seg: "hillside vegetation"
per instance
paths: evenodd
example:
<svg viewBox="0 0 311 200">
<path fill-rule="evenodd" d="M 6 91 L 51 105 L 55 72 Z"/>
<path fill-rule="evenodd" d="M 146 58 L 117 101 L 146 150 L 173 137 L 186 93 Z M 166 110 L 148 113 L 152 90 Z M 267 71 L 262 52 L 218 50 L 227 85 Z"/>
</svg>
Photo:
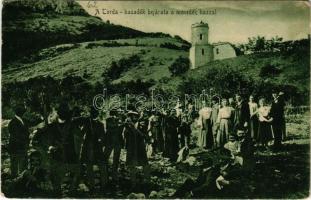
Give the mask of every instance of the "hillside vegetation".
<svg viewBox="0 0 311 200">
<path fill-rule="evenodd" d="M 290 100 L 297 98 L 300 100 L 295 103 L 307 103 L 309 91 L 309 59 L 308 40 L 303 41 L 304 47 L 291 52 L 273 52 L 269 53 L 265 52 L 239 56 L 234 58 L 216 61 L 207 64 L 194 70 L 190 70 L 181 76 L 172 77 L 168 68 L 179 56 L 188 57 L 188 52 L 182 49 L 173 49 L 162 47 L 161 44 L 170 43 L 177 47 L 184 45 L 178 39 L 172 38 L 145 38 L 110 40 L 60 45 L 42 50 L 37 54 L 33 55 L 36 62 L 26 64 L 16 67 L 13 65 L 3 70 L 3 76 L 2 80 L 5 85 L 19 81 L 26 81 L 31 78 L 49 76 L 60 81 L 69 76 L 83 77 L 83 79 L 91 84 L 103 84 L 107 86 L 113 84 L 122 84 L 125 88 L 127 82 L 136 81 L 149 82 L 148 85 L 162 92 L 169 94 L 199 93 L 204 89 L 214 88 L 218 94 L 226 96 L 235 92 L 240 92 L 244 89 L 246 93 L 253 93 L 256 97 L 269 95 L 272 88 L 278 88 L 286 91 Z M 107 79 L 107 74 L 112 67 L 113 62 L 117 63 L 120 62 L 123 67 L 116 72 L 112 72 L 117 74 Z M 138 60 L 133 63 L 128 63 L 127 59 L 133 56 L 137 57 Z"/>
<path fill-rule="evenodd" d="M 70 44 L 62 45 L 42 50 L 33 57 L 38 61 L 17 67 L 11 66 L 3 70 L 3 83 L 7 83 L 17 81 L 24 81 L 39 76 L 50 76 L 57 79 L 61 79 L 67 76 L 81 76 L 86 75 L 88 81 L 92 82 L 101 81 L 103 72 L 111 66 L 112 61 L 117 61 L 135 54 L 140 57 L 140 63 L 129 71 L 125 71 L 120 78 L 113 82 L 128 81 L 138 79 L 146 80 L 151 79 L 158 80 L 164 77 L 171 77 L 167 66 L 168 66 L 179 56 L 187 57 L 188 53 L 185 51 L 158 47 L 165 41 L 169 42 L 177 46 L 181 46 L 183 44 L 172 38 L 137 38 L 135 39 L 130 39 L 90 42 L 75 44 Z M 134 45 L 138 42 L 137 46 Z"/>
<path fill-rule="evenodd" d="M 3 52 L 2 56 L 3 64 L 3 68 L 8 67 L 7 63 L 18 60 L 20 60 L 24 63 L 29 63 L 33 62 L 31 54 L 35 53 L 41 49 L 57 45 L 62 44 L 111 39 L 132 38 L 141 36 L 164 37 L 169 35 L 160 33 L 146 33 L 126 27 L 112 24 L 108 21 L 104 22 L 99 18 L 91 16 L 84 11 L 81 6 L 72 0 L 15 0 L 11 1 L 4 1 L 3 7 L 2 24 L 3 45 L 2 48 Z"/>
<path fill-rule="evenodd" d="M 214 88 L 213 92 L 224 97 L 228 97 L 239 91 L 247 95 L 253 93 L 257 99 L 262 96 L 271 97 L 271 90 L 276 88 L 285 91 L 288 100 L 296 104 L 309 104 L 309 54 L 309 40 L 289 41 L 280 44 L 282 48 L 272 52 L 261 50 L 248 55 L 242 55 L 234 58 L 210 62 L 204 66 L 173 76 L 168 68 L 179 58 L 188 58 L 188 50 L 190 45 L 178 36 L 173 37 L 163 33 L 145 33 L 125 27 L 111 24 L 95 17 L 90 16 L 78 5 L 72 1 L 40 0 L 36 5 L 33 0 L 17 0 L 4 4 L 3 16 L 5 20 L 3 24 L 3 57 L 2 84 L 3 106 L 10 109 L 19 101 L 26 101 L 35 109 L 43 105 L 41 94 L 46 94 L 45 103 L 48 107 L 65 99 L 76 106 L 91 105 L 93 97 L 105 87 L 110 90 L 110 94 L 121 93 L 150 94 L 150 89 L 155 89 L 161 93 L 169 95 L 174 94 L 199 93 L 204 89 L 208 90 Z M 3 115 L 9 115 L 10 111 L 5 111 Z M 54 2 L 68 2 L 60 5 Z M 24 2 L 31 2 L 34 4 L 28 4 Z"/>
<path fill-rule="evenodd" d="M 233 58 L 210 62 L 206 65 L 193 70 L 190 70 L 182 76 L 172 78 L 163 83 L 159 83 L 153 87 L 171 92 L 178 93 L 199 93 L 204 89 L 214 88 L 220 94 L 226 96 L 231 93 L 240 91 L 246 89 L 246 93 L 253 93 L 258 96 L 265 96 L 268 92 L 270 93 L 272 88 L 276 88 L 284 90 L 291 95 L 298 94 L 303 95 L 304 99 L 308 99 L 309 91 L 310 72 L 309 65 L 309 40 L 300 40 L 300 48 L 296 48 L 290 52 L 268 52 L 256 53 L 248 55 L 244 55 Z"/>
</svg>

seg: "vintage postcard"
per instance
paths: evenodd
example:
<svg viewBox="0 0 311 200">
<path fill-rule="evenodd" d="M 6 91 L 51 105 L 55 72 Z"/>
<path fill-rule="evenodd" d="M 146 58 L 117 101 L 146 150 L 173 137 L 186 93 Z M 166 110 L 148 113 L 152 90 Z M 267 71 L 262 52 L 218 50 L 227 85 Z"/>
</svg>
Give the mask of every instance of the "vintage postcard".
<svg viewBox="0 0 311 200">
<path fill-rule="evenodd" d="M 108 1 L 101 0 L 2 0 L 1 121 L 1 194 L 3 198 L 147 199 L 302 199 L 309 197 L 310 181 L 310 3 L 306 1 Z"/>
</svg>

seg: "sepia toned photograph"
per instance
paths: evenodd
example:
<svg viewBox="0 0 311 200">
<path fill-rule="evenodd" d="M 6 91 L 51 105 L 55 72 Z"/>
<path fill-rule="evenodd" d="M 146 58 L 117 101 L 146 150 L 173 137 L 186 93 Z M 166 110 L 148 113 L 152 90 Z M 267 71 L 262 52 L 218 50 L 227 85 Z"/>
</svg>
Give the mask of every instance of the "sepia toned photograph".
<svg viewBox="0 0 311 200">
<path fill-rule="evenodd" d="M 310 192 L 310 1 L 179 1 L 59 0 L 2 0 L 1 5 L 1 36 L 1 198 L 82 199 L 308 199 Z"/>
</svg>

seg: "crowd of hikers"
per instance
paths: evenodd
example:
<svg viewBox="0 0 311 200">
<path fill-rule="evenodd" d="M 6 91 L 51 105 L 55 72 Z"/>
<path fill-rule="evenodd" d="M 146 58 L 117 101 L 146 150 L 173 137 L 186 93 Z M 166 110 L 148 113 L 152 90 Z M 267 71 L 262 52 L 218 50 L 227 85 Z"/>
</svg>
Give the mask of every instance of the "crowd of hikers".
<svg viewBox="0 0 311 200">
<path fill-rule="evenodd" d="M 113 109 L 108 112 L 104 119 L 99 115 L 100 111 L 90 106 L 88 115 L 83 115 L 72 110 L 67 103 L 61 103 L 43 125 L 29 128 L 22 118 L 26 110 L 24 105 L 15 106 L 15 116 L 8 124 L 9 138 L 8 150 L 10 157 L 10 176 L 5 180 L 6 192 L 14 197 L 32 195 L 54 197 L 62 197 L 64 192 L 64 182 L 66 182 L 68 194 L 75 194 L 81 182 L 85 183 L 90 191 L 94 191 L 97 184 L 102 191 L 110 184 L 117 184 L 120 177 L 120 155 L 123 148 L 126 153 L 125 167 L 129 171 L 131 184 L 127 187 L 135 188 L 138 182 L 148 184 L 150 180 L 150 165 L 148 161 L 156 155 L 167 158 L 173 163 L 177 161 L 181 149 L 189 149 L 191 145 L 198 149 L 208 152 L 217 149 L 226 149 L 229 156 L 219 166 L 213 165 L 202 167 L 202 171 L 197 180 L 187 179 L 174 195 L 176 197 L 197 197 L 204 191 L 221 190 L 229 184 L 229 180 L 236 166 L 246 166 L 251 159 L 254 146 L 264 149 L 270 148 L 276 151 L 280 149 L 282 141 L 286 137 L 283 93 L 273 92 L 271 104 L 262 98 L 256 103 L 253 96 L 249 96 L 248 100 L 237 93 L 234 98 L 213 98 L 209 100 L 200 102 L 200 108 L 196 110 L 193 102 L 190 101 L 184 104 L 178 101 L 173 109 L 151 110 L 152 111 L 137 110 L 134 106 L 127 110 Z M 98 167 L 100 183 L 95 182 L 94 166 Z M 142 167 L 143 180 L 137 178 L 138 166 Z"/>
</svg>

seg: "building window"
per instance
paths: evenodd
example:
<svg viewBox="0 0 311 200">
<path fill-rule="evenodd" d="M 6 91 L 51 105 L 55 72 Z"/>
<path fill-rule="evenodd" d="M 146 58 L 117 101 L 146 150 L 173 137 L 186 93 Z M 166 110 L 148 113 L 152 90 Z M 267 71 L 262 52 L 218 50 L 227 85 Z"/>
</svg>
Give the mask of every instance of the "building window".
<svg viewBox="0 0 311 200">
<path fill-rule="evenodd" d="M 204 35 L 200 34 L 200 40 L 202 40 L 203 36 Z"/>
<path fill-rule="evenodd" d="M 204 49 L 202 49 L 202 55 L 204 55 Z"/>
<path fill-rule="evenodd" d="M 219 50 L 220 49 L 216 48 L 216 54 L 219 54 Z"/>
</svg>

